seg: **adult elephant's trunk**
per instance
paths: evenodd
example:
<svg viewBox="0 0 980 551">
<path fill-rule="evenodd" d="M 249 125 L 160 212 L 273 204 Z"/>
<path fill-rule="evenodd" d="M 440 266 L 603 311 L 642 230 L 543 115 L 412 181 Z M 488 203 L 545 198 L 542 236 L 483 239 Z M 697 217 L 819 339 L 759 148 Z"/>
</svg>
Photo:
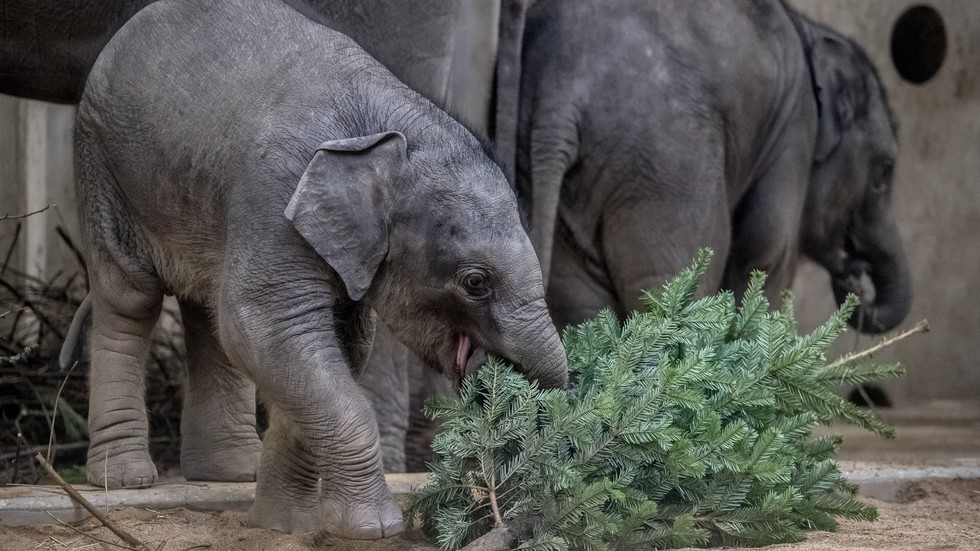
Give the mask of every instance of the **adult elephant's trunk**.
<svg viewBox="0 0 980 551">
<path fill-rule="evenodd" d="M 568 371 L 565 350 L 542 299 L 540 308 L 534 308 L 541 311 L 533 319 L 521 321 L 515 331 L 513 341 L 519 344 L 512 349 L 509 359 L 518 364 L 528 378 L 537 381 L 542 388 L 564 388 L 568 381 Z"/>
<path fill-rule="evenodd" d="M 849 320 L 851 326 L 864 333 L 876 334 L 891 330 L 904 320 L 910 308 L 912 298 L 910 273 L 897 228 L 890 214 L 885 214 L 877 221 L 873 221 L 854 233 L 848 248 L 848 256 L 843 273 L 836 275 L 832 283 L 837 303 L 841 304 L 849 293 L 861 294 L 860 277 L 863 272 L 868 274 L 874 287 L 874 301 L 863 300 Z"/>
</svg>

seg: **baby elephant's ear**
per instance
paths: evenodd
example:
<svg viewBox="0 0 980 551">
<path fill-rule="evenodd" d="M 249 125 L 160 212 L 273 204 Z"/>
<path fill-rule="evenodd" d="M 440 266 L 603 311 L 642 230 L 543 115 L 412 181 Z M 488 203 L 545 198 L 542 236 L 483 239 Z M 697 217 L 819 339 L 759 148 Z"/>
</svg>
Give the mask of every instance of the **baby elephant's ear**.
<svg viewBox="0 0 980 551">
<path fill-rule="evenodd" d="M 302 177 L 285 211 L 285 215 L 316 252 L 340 275 L 352 300 L 360 300 L 368 289 L 381 262 L 388 253 L 388 216 L 385 199 L 391 181 L 399 176 L 406 158 L 406 139 L 401 133 L 392 131 L 366 136 L 323 142 L 319 147 Z"/>
</svg>

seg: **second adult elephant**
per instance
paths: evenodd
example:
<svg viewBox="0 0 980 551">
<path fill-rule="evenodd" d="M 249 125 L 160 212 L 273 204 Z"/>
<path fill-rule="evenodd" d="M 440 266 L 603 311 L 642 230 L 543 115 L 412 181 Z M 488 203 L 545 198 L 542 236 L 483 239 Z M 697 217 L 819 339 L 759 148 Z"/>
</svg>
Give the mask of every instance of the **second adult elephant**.
<svg viewBox="0 0 980 551">
<path fill-rule="evenodd" d="M 559 326 L 579 322 L 610 306 L 623 315 L 638 307 L 641 291 L 658 285 L 687 264 L 699 247 L 710 246 L 726 263 L 714 263 L 705 289 L 729 288 L 741 294 L 753 269 L 769 272 L 767 291 L 772 299 L 790 285 L 800 253 L 818 261 L 831 275 L 839 302 L 865 272 L 874 284 L 874 300 L 863 302 L 851 322 L 864 332 L 882 332 L 900 323 L 911 305 L 910 278 L 891 206 L 890 187 L 897 150 L 895 128 L 879 78 L 864 52 L 852 41 L 799 15 L 779 1 L 681 2 L 540 0 L 529 10 L 524 42 L 518 142 L 518 181 L 523 197 L 531 202 L 532 237 L 547 278 L 549 306 Z"/>
</svg>

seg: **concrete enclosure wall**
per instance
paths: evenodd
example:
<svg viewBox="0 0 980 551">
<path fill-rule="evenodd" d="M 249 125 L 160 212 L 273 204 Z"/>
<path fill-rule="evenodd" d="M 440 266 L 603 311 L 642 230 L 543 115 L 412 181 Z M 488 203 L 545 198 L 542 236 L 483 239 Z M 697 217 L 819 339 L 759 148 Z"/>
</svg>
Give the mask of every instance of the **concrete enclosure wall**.
<svg viewBox="0 0 980 551">
<path fill-rule="evenodd" d="M 45 213 L 25 218 L 0 220 L 0 266 L 10 252 L 9 264 L 36 276 L 52 274 L 66 265 L 77 269 L 71 249 L 57 236 L 56 227 L 61 226 L 73 239 L 78 237 L 73 186 L 72 140 L 75 107 L 21 99 L 0 95 L 0 216 L 14 216 L 47 208 Z"/>
<path fill-rule="evenodd" d="M 948 398 L 975 399 L 980 393 L 980 298 L 976 286 L 980 281 L 980 53 L 980 11 L 975 0 L 899 0 L 855 2 L 851 0 L 791 0 L 802 11 L 849 36 L 862 45 L 878 69 L 899 124 L 900 149 L 893 192 L 894 202 L 913 276 L 914 303 L 905 326 L 928 317 L 932 332 L 903 341 L 877 358 L 902 361 L 909 373 L 901 380 L 886 386 L 895 403 L 914 402 Z M 918 84 L 902 78 L 892 54 L 893 29 L 901 16 L 911 8 L 924 5 L 933 8 L 941 18 L 946 37 L 945 55 L 936 74 Z M 831 312 L 833 307 L 828 277 L 813 264 L 802 265 L 795 284 L 802 326 L 812 327 Z M 915 20 L 915 12 L 907 30 L 896 38 L 898 65 L 915 74 L 918 64 L 928 63 L 938 44 L 936 29 L 929 18 Z M 854 347 L 854 336 L 842 338 L 838 351 Z M 864 348 L 874 341 L 862 336 L 859 343 Z"/>
</svg>

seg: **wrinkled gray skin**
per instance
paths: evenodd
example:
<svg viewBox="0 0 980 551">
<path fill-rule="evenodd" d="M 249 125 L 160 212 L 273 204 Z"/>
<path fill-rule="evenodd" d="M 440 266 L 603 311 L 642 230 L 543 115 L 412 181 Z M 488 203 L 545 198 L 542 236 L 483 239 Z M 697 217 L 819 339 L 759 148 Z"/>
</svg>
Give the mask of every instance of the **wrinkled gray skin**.
<svg viewBox="0 0 980 551">
<path fill-rule="evenodd" d="M 622 316 L 639 307 L 640 291 L 658 286 L 689 263 L 699 247 L 711 246 L 722 261 L 714 263 L 705 283 L 706 292 L 727 287 L 742 295 L 752 270 L 768 271 L 767 293 L 772 300 L 791 283 L 800 253 L 817 260 L 831 275 L 839 302 L 847 290 L 859 290 L 858 277 L 866 272 L 874 285 L 874 301 L 865 301 L 851 321 L 865 332 L 885 332 L 903 320 L 911 301 L 909 274 L 892 211 L 889 187 L 896 154 L 895 131 L 881 84 L 866 56 L 855 43 L 796 14 L 777 1 L 676 2 L 539 0 L 529 9 L 524 44 L 518 144 L 518 181 L 523 197 L 530 202 L 532 235 L 545 275 L 548 301 L 558 326 L 580 322 L 611 306 Z"/>
<path fill-rule="evenodd" d="M 99 54 L 117 30 L 135 14 L 154 0 L 101 0 L 97 2 L 65 2 L 61 0 L 5 0 L 0 14 L 0 93 L 59 103 L 77 103 L 81 96 L 87 75 Z M 447 66 L 445 59 L 451 56 L 453 43 L 444 41 L 442 29 L 447 19 L 453 19 L 460 8 L 459 1 L 431 0 L 412 1 L 411 10 L 398 3 L 384 0 L 284 0 L 307 17 L 353 37 L 370 54 L 381 61 L 400 79 L 432 101 L 439 102 L 445 99 L 449 77 L 446 72 L 463 68 Z"/>
<path fill-rule="evenodd" d="M 286 531 L 322 528 L 350 538 L 378 538 L 400 533 L 402 518 L 383 481 L 377 429 L 369 404 L 352 377 L 370 352 L 375 311 L 396 336 L 428 362 L 457 377 L 476 367 L 486 351 L 518 363 L 546 388 L 566 384 L 565 356 L 545 306 L 539 266 L 518 218 L 516 201 L 504 177 L 467 130 L 404 85 L 345 36 L 314 23 L 275 0 L 164 0 L 140 12 L 113 37 L 93 68 L 80 103 L 76 133 L 77 194 L 90 262 L 92 333 L 89 481 L 114 487 L 146 486 L 157 474 L 148 454 L 142 380 L 149 339 L 164 293 L 177 295 L 186 324 L 190 379 L 181 464 L 189 478 L 246 480 L 254 476 L 258 451 L 251 381 L 270 405 L 271 423 L 263 443 L 251 524 Z"/>
</svg>

